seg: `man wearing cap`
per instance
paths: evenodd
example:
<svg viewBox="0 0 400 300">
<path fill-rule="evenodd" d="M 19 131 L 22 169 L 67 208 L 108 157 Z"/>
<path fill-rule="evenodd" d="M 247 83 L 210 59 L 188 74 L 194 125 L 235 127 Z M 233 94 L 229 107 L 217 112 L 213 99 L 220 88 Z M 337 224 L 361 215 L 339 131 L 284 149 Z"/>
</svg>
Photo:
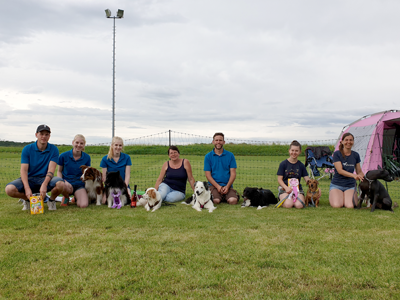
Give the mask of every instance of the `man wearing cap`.
<svg viewBox="0 0 400 300">
<path fill-rule="evenodd" d="M 51 191 L 51 196 L 47 203 L 49 210 L 56 210 L 55 198 L 62 193 L 64 187 L 64 183 L 63 179 L 53 176 L 58 162 L 59 153 L 58 149 L 55 145 L 48 143 L 51 132 L 50 128 L 46 125 L 39 125 L 36 132 L 37 141 L 24 147 L 21 156 L 21 166 L 20 173 L 21 177 L 7 184 L 5 191 L 8 196 L 25 200 L 23 210 L 29 210 L 29 200 L 33 193 L 40 193 L 44 200 L 48 191 Z"/>
</svg>

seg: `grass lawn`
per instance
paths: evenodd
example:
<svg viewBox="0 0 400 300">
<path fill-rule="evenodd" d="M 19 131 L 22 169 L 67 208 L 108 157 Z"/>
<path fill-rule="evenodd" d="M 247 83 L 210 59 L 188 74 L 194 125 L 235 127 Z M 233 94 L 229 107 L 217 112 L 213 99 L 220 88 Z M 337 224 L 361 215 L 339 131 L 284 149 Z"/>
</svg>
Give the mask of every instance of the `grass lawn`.
<svg viewBox="0 0 400 300">
<path fill-rule="evenodd" d="M 322 179 L 323 194 L 320 208 L 292 209 L 275 209 L 271 207 L 262 210 L 222 204 L 212 213 L 198 212 L 186 205 L 164 206 L 153 214 L 142 208 L 109 209 L 92 205 L 85 209 L 80 209 L 75 206 L 61 207 L 57 204 L 57 211 L 48 211 L 46 205 L 44 215 L 29 215 L 16 200 L 4 196 L 4 186 L 10 179 L 18 178 L 20 154 L 2 153 L 0 157 L 0 299 L 215 299 L 400 299 L 400 228 L 400 211 L 397 207 L 394 213 L 378 210 L 373 213 L 366 209 L 334 209 L 329 206 L 327 191 L 329 180 Z M 236 185 L 239 192 L 247 184 L 269 188 L 276 192 L 276 169 L 283 156 L 270 157 L 266 160 L 259 157 L 237 156 L 240 172 Z M 166 155 L 139 156 L 133 155 L 132 184 L 139 184 L 139 188 L 153 185 Z M 202 179 L 202 156 L 188 156 L 194 167 L 195 179 Z M 101 156 L 92 156 L 93 165 L 98 166 Z M 399 188 L 393 184 L 392 190 Z"/>
</svg>

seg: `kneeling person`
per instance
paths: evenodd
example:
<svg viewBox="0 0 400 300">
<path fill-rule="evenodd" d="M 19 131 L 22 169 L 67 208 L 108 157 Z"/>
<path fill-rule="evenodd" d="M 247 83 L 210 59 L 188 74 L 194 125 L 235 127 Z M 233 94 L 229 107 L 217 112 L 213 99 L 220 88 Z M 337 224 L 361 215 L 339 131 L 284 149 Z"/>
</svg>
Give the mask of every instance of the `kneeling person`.
<svg viewBox="0 0 400 300">
<path fill-rule="evenodd" d="M 205 175 L 211 186 L 210 190 L 213 196 L 213 200 L 215 204 L 219 204 L 221 201 L 226 200 L 228 204 L 232 204 L 233 205 L 238 203 L 238 194 L 233 188 L 233 183 L 236 177 L 236 172 L 237 164 L 234 155 L 230 152 L 225 150 L 223 146 L 225 143 L 223 133 L 214 133 L 213 139 L 214 149 L 205 156 L 204 163 L 204 167 Z"/>
<path fill-rule="evenodd" d="M 7 184 L 5 191 L 8 196 L 25 200 L 23 210 L 29 210 L 29 200 L 33 193 L 39 193 L 45 200 L 47 191 L 51 191 L 51 195 L 49 200 L 47 203 L 49 210 L 56 210 L 55 198 L 62 193 L 64 187 L 64 183 L 63 179 L 53 176 L 58 162 L 59 153 L 58 149 L 55 145 L 48 143 L 51 133 L 50 128 L 46 125 L 41 125 L 37 127 L 36 135 L 37 141 L 24 147 L 21 156 L 21 166 L 20 173 L 21 177 Z"/>
</svg>

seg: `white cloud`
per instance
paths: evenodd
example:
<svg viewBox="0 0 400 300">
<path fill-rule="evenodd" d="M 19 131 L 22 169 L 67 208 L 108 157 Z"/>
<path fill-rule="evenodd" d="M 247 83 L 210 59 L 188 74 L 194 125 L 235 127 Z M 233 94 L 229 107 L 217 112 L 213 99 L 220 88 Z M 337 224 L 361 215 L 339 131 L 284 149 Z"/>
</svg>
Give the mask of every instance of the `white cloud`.
<svg viewBox="0 0 400 300">
<path fill-rule="evenodd" d="M 225 131 L 230 137 L 275 140 L 292 140 L 335 139 L 343 126 L 365 115 L 388 109 L 396 109 L 399 95 L 397 76 L 400 65 L 398 32 L 400 3 L 393 1 L 364 1 L 361 7 L 358 2 L 340 1 L 333 2 L 284 0 L 280 1 L 187 1 L 179 0 L 163 1 L 121 0 L 115 8 L 105 1 L 70 1 L 66 2 L 15 0 L 7 4 L 7 13 L 0 20 L 0 99 L 3 109 L 0 113 L 1 139 L 20 141 L 31 140 L 36 126 L 44 122 L 52 126 L 52 142 L 67 143 L 79 131 L 97 143 L 109 141 L 111 134 L 112 69 L 112 20 L 105 18 L 104 8 L 110 8 L 113 13 L 119 8 L 126 10 L 124 19 L 116 21 L 116 134 L 128 139 L 168 130 L 210 136 L 216 131 Z"/>
</svg>

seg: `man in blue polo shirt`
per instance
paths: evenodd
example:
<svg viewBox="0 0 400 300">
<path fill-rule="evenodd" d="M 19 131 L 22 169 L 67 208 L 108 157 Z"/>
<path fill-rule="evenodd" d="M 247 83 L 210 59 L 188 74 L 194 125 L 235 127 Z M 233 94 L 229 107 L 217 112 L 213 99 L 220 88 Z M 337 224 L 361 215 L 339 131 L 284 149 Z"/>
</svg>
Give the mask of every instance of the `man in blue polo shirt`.
<svg viewBox="0 0 400 300">
<path fill-rule="evenodd" d="M 233 188 L 233 183 L 236 177 L 236 169 L 237 167 L 234 155 L 230 152 L 222 148 L 225 143 L 224 138 L 224 134 L 219 132 L 214 134 L 213 139 L 214 149 L 205 156 L 204 163 L 204 169 L 206 177 L 210 184 L 211 185 L 210 190 L 213 196 L 213 200 L 215 204 L 218 204 L 225 199 L 228 203 L 233 205 L 238 203 L 238 194 Z"/>
<path fill-rule="evenodd" d="M 37 141 L 24 147 L 21 156 L 21 166 L 20 173 L 21 177 L 7 184 L 5 191 L 8 196 L 25 200 L 23 210 L 29 210 L 29 198 L 35 193 L 40 193 L 44 200 L 48 191 L 51 191 L 51 196 L 47 203 L 49 210 L 56 210 L 55 198 L 63 191 L 64 185 L 64 181 L 58 177 L 54 177 L 54 173 L 58 162 L 59 153 L 58 149 L 55 145 L 48 143 L 51 132 L 50 128 L 46 125 L 39 125 L 36 132 Z"/>
</svg>

